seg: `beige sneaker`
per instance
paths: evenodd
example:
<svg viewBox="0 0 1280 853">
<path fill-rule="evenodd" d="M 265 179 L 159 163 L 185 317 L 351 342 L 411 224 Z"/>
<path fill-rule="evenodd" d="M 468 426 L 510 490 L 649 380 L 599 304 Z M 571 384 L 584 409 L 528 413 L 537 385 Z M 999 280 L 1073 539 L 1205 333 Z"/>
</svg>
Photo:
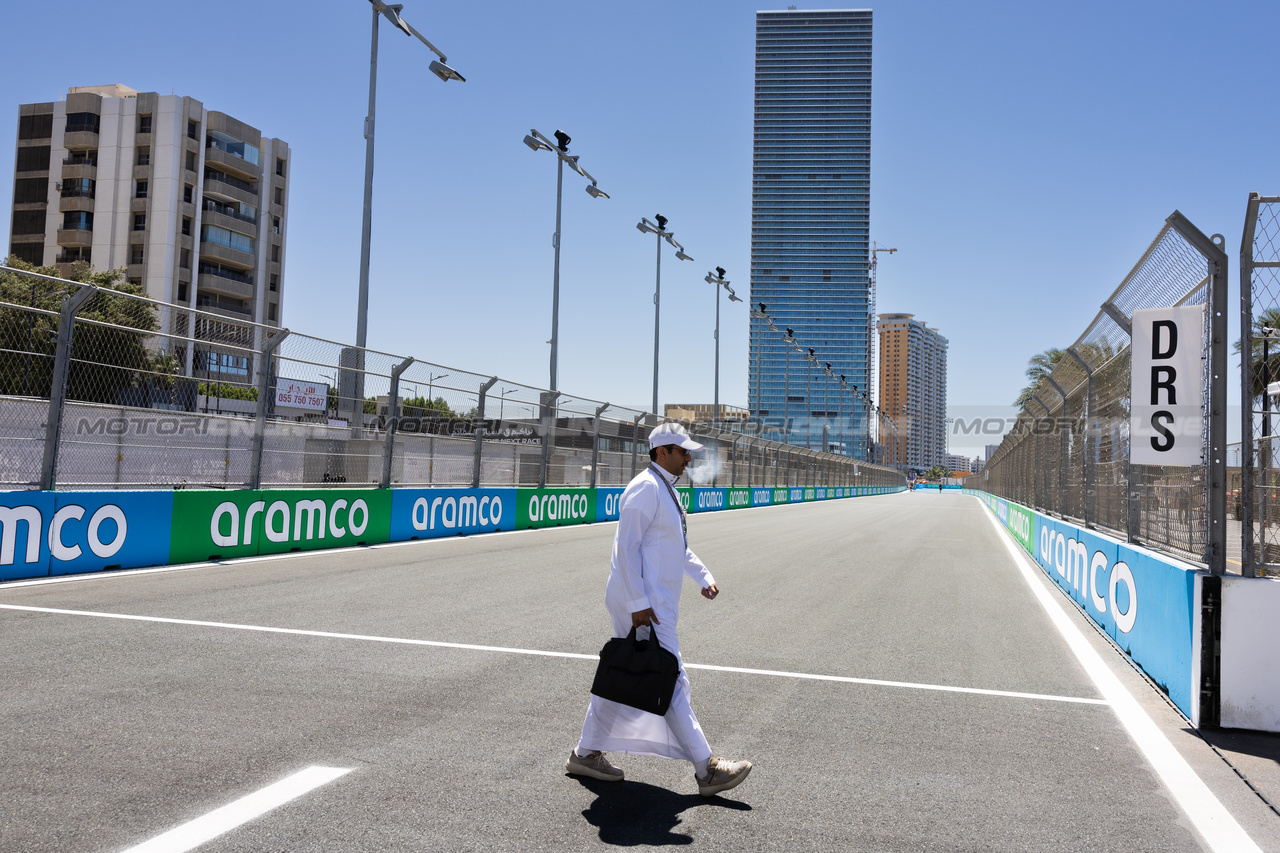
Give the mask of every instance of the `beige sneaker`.
<svg viewBox="0 0 1280 853">
<path fill-rule="evenodd" d="M 608 761 L 603 752 L 595 751 L 584 757 L 577 756 L 576 751 L 572 751 L 565 765 L 565 771 L 570 774 L 584 776 L 603 781 L 621 781 L 624 777 L 623 770 L 613 765 Z"/>
<path fill-rule="evenodd" d="M 695 774 L 695 778 L 698 784 L 699 792 L 702 796 L 710 796 L 732 788 L 744 781 L 752 769 L 752 764 L 747 761 L 732 762 L 713 756 L 709 762 L 707 775 L 700 777 Z"/>
</svg>

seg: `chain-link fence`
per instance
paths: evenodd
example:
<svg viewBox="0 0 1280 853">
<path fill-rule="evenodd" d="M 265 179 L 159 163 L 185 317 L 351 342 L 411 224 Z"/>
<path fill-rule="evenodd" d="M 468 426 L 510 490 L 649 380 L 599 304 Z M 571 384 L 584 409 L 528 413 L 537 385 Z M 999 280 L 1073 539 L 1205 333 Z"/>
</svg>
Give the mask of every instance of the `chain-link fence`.
<svg viewBox="0 0 1280 853">
<path fill-rule="evenodd" d="M 662 420 L 651 414 L 445 366 L 249 322 L 232 310 L 183 308 L 119 290 L 2 266 L 0 273 L 0 427 L 6 440 L 0 462 L 0 488 L 127 488 L 349 486 L 622 486 L 648 464 L 647 433 Z M 896 486 L 906 484 L 898 470 L 772 441 L 752 423 L 686 424 L 707 448 L 696 456 L 689 476 L 699 485 Z"/>
<path fill-rule="evenodd" d="M 1212 459 L 1225 470 L 1225 435 L 1210 436 L 1215 422 L 1225 431 L 1225 355 L 1222 339 L 1225 335 L 1225 258 L 1216 237 L 1211 241 L 1175 211 L 1131 271 L 1101 307 L 1094 319 L 1036 387 L 1015 426 L 992 456 L 978 480 L 987 491 L 1045 512 L 1115 532 L 1127 538 L 1211 565 L 1225 561 L 1225 522 L 1214 514 Z M 1190 467 L 1130 465 L 1130 320 L 1137 309 L 1206 305 L 1201 351 L 1212 354 L 1204 359 L 1202 380 L 1205 427 L 1200 440 L 1201 464 Z"/>
<path fill-rule="evenodd" d="M 1242 574 L 1249 577 L 1280 573 L 1280 477 L 1276 419 L 1280 386 L 1273 387 L 1280 379 L 1280 197 L 1263 197 L 1253 192 L 1248 201 L 1240 253 L 1241 321 L 1241 397 L 1246 415 L 1242 420 L 1242 443 L 1237 445 L 1236 464 L 1229 472 L 1228 508 L 1234 522 L 1240 524 Z"/>
</svg>

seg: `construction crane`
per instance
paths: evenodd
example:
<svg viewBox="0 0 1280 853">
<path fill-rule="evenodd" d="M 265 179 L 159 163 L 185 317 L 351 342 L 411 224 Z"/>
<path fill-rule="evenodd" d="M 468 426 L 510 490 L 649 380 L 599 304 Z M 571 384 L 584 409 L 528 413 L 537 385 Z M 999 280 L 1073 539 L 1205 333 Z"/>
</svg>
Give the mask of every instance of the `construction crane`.
<svg viewBox="0 0 1280 853">
<path fill-rule="evenodd" d="M 870 356 L 870 362 L 867 389 L 867 397 L 870 407 L 874 405 L 875 396 L 876 366 L 875 354 L 879 343 L 876 338 L 877 328 L 876 299 L 876 284 L 877 254 L 882 253 L 891 254 L 896 252 L 897 248 L 880 248 L 873 240 L 869 269 L 868 319 L 867 323 L 868 333 L 868 352 Z M 871 420 L 868 416 L 868 435 L 871 433 Z"/>
</svg>

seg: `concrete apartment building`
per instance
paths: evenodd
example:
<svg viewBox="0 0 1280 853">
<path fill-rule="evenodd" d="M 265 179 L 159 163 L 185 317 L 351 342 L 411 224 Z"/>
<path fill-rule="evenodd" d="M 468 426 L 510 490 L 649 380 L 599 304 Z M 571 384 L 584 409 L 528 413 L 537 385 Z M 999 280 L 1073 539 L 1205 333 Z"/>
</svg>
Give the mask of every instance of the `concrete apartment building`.
<svg viewBox="0 0 1280 853">
<path fill-rule="evenodd" d="M 122 85 L 72 87 L 64 101 L 20 105 L 9 252 L 29 263 L 58 266 L 65 273 L 77 260 L 89 263 L 97 271 L 126 267 L 128 280 L 142 287 L 150 298 L 239 320 L 279 326 L 282 311 L 290 152 L 288 145 L 225 113 L 209 110 L 192 97 L 137 92 Z M 243 356 L 217 351 L 216 341 L 233 339 L 215 323 L 198 324 L 195 334 L 211 344 L 182 354 L 188 375 L 234 382 L 251 381 L 253 368 Z"/>
<path fill-rule="evenodd" d="M 910 314 L 879 314 L 879 339 L 880 409 L 892 418 L 897 430 L 881 437 L 889 448 L 891 464 L 901 464 L 909 469 L 924 470 L 935 465 L 946 465 L 947 339 Z"/>
</svg>

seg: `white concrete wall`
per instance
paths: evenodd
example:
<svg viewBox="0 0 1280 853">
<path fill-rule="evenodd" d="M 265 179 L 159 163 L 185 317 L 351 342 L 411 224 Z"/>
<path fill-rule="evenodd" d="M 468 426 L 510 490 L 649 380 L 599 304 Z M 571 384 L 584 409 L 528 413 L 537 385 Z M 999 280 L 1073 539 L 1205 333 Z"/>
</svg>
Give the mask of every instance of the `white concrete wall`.
<svg viewBox="0 0 1280 853">
<path fill-rule="evenodd" d="M 1277 652 L 1277 642 L 1280 638 L 1280 579 L 1224 577 L 1222 583 L 1221 646 L 1220 650 L 1221 684 L 1220 724 L 1224 727 L 1280 732 L 1280 656 Z"/>
</svg>

